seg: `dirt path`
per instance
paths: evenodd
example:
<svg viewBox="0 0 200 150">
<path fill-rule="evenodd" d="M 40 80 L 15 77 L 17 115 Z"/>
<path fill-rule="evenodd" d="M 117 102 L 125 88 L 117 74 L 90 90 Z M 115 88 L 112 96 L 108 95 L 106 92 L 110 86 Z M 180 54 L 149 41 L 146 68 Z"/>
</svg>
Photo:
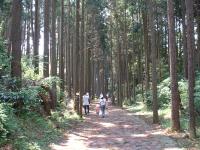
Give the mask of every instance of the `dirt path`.
<svg viewBox="0 0 200 150">
<path fill-rule="evenodd" d="M 178 148 L 177 143 L 172 139 L 168 137 L 164 134 L 164 131 L 157 126 L 150 126 L 142 120 L 133 114 L 126 111 L 113 106 L 109 106 L 109 115 L 104 118 L 97 116 L 94 110 L 95 105 L 90 106 L 93 108 L 88 116 L 85 116 L 84 122 L 78 124 L 76 128 L 69 133 L 66 139 L 64 139 L 61 143 L 57 144 L 51 144 L 51 150 L 96 150 L 94 149 L 103 150 L 175 150 L 179 150 L 182 148 Z"/>
</svg>

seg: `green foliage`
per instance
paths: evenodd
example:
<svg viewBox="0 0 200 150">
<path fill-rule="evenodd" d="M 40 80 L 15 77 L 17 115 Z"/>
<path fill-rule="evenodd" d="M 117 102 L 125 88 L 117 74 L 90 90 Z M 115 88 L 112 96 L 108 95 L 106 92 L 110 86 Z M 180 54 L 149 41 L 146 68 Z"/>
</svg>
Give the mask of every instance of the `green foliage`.
<svg viewBox="0 0 200 150">
<path fill-rule="evenodd" d="M 171 92 L 170 81 L 170 77 L 167 78 L 160 82 L 161 83 L 157 86 L 158 96 L 159 107 L 162 108 L 162 107 L 166 107 L 170 106 L 171 102 Z M 188 93 L 187 95 L 188 86 L 187 81 L 183 79 L 181 79 L 178 83 L 180 96 L 183 106 L 187 108 L 188 106 Z M 141 88 L 136 88 L 138 89 L 137 93 L 137 99 L 141 100 L 144 99 L 144 102 L 149 110 L 152 106 L 152 91 L 150 90 L 144 93 L 144 98 L 142 96 L 141 91 L 142 93 Z"/>
<path fill-rule="evenodd" d="M 58 77 L 48 77 L 46 78 L 45 78 L 41 80 L 40 79 L 40 84 L 43 85 L 47 86 L 52 87 L 54 83 L 60 84 L 62 82 L 60 78 Z"/>
<path fill-rule="evenodd" d="M 195 103 L 195 107 L 198 112 L 200 113 L 200 72 L 197 72 L 196 75 L 195 90 L 194 98 L 195 97 L 194 99 Z"/>
<path fill-rule="evenodd" d="M 3 74 L 4 76 L 6 72 L 7 73 L 9 69 L 9 67 L 10 61 L 9 63 L 10 60 L 7 53 L 6 53 L 4 40 L 0 37 L 0 78 Z"/>
<path fill-rule="evenodd" d="M 17 149 L 22 150 L 20 149 L 35 150 L 47 150 L 49 149 L 48 144 L 58 142 L 59 138 L 62 134 L 64 130 L 70 127 L 70 123 L 74 120 L 75 121 L 76 120 L 77 122 L 78 117 L 71 115 L 66 111 L 66 107 L 62 107 L 64 108 L 52 113 L 52 116 L 48 118 L 44 118 L 39 115 L 36 113 L 31 112 L 24 114 L 19 118 L 20 122 L 20 126 L 22 127 L 23 131 L 23 132 L 19 137 L 16 141 L 15 139 L 14 145 Z"/>
<path fill-rule="evenodd" d="M 35 106 L 39 104 L 40 104 L 40 100 L 38 96 L 38 95 L 40 88 L 39 86 L 31 86 L 33 87 L 23 88 L 19 91 L 18 92 L 14 92 L 10 90 L 6 91 L 2 91 L 0 92 L 0 96 L 1 102 L 6 102 L 13 103 L 19 100 L 22 100 L 24 102 L 25 106 L 26 107 Z"/>
<path fill-rule="evenodd" d="M 188 84 L 187 80 L 183 79 L 181 79 L 178 83 L 179 87 L 179 91 L 181 99 L 181 100 L 183 107 L 187 108 L 188 106 Z"/>
<path fill-rule="evenodd" d="M 147 108 L 148 109 L 152 109 L 152 93 L 149 89 L 146 93 L 145 91 L 145 95 L 144 102 Z"/>
<path fill-rule="evenodd" d="M 41 115 L 35 112 L 28 111 L 26 112 L 20 113 L 17 117 L 14 113 L 14 109 L 13 109 L 7 104 L 0 104 L 0 147 L 3 147 L 4 144 L 11 143 L 16 150 L 49 150 L 49 144 L 52 143 L 59 142 L 59 139 L 62 135 L 63 131 L 67 129 L 72 126 L 72 123 L 75 122 L 79 121 L 79 119 L 78 115 L 71 113 L 73 112 L 68 112 L 65 105 L 62 105 L 59 109 L 52 113 L 52 116 L 47 118 L 42 117 Z"/>
<path fill-rule="evenodd" d="M 32 59 L 28 58 L 25 56 L 23 58 L 22 56 L 21 65 L 22 63 L 22 68 L 23 78 L 30 80 L 38 80 L 42 78 L 42 75 L 40 74 L 36 74 L 34 71 L 34 66 L 32 64 Z"/>
<path fill-rule="evenodd" d="M 0 146 L 6 143 L 9 139 L 9 137 L 10 137 L 16 134 L 19 130 L 18 122 L 16 118 L 15 119 L 14 109 L 10 108 L 12 107 L 6 104 L 2 103 L 0 105 Z"/>
<path fill-rule="evenodd" d="M 161 107 L 165 105 L 169 105 L 170 104 L 171 96 L 170 83 L 170 79 L 169 77 L 167 78 L 161 82 L 158 86 L 158 99 L 160 103 L 160 105 Z"/>
<path fill-rule="evenodd" d="M 161 82 L 158 86 L 158 97 L 160 104 L 161 107 L 165 106 L 169 106 L 171 103 L 171 92 L 170 83 L 170 79 L 169 77 L 167 78 Z M 188 86 L 187 81 L 183 79 L 181 79 L 178 83 L 179 90 L 181 101 L 183 105 L 183 106 L 187 107 L 188 106 L 187 104 L 188 96 L 187 92 Z"/>
</svg>

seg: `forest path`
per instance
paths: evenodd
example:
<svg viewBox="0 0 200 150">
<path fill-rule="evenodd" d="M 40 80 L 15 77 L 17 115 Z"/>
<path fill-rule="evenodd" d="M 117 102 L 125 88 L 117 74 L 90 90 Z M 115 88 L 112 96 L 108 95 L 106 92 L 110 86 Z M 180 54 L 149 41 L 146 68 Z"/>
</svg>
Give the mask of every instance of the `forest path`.
<svg viewBox="0 0 200 150">
<path fill-rule="evenodd" d="M 177 144 L 174 140 L 169 137 L 165 135 L 164 130 L 157 125 L 149 125 L 139 118 L 132 113 L 114 106 L 109 106 L 108 110 L 110 114 L 104 118 L 97 116 L 95 110 L 95 104 L 93 104 L 89 107 L 91 107 L 90 114 L 85 117 L 84 121 L 78 124 L 68 133 L 66 137 L 61 143 L 57 144 L 51 144 L 51 150 L 175 150 L 179 150 L 182 148 L 178 148 Z"/>
</svg>

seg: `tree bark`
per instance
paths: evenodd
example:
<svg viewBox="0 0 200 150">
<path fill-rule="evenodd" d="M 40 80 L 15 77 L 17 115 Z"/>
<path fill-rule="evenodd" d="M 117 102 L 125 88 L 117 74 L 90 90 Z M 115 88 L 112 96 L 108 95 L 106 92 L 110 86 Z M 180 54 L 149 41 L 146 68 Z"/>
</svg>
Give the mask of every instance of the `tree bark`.
<svg viewBox="0 0 200 150">
<path fill-rule="evenodd" d="M 39 11 L 40 13 L 39 6 L 39 0 L 35 0 L 35 34 L 33 42 L 34 42 L 33 45 L 34 49 L 33 53 L 34 57 L 33 63 L 34 67 L 34 72 L 37 74 L 39 74 L 39 47 L 40 31 L 40 27 L 39 23 L 40 25 L 39 18 Z"/>
<path fill-rule="evenodd" d="M 76 46 L 75 44 L 76 48 L 75 46 L 76 54 L 75 52 L 76 57 L 75 62 L 76 60 L 75 71 L 75 93 L 79 93 L 79 97 L 80 96 L 79 89 L 80 91 L 79 86 L 79 77 L 80 61 L 80 44 L 79 46 L 80 42 L 79 44 L 80 39 L 79 41 L 80 35 L 79 36 L 80 20 L 80 0 L 77 0 L 76 3 Z M 79 107 L 80 102 L 78 102 L 77 104 Z M 77 113 L 80 114 L 79 110 L 77 110 Z M 77 108 L 79 108 L 78 106 Z M 80 98 L 79 99 L 80 101 Z"/>
<path fill-rule="evenodd" d="M 199 70 L 200 68 L 200 1 L 198 0 L 196 0 L 196 5 L 197 5 L 196 9 L 197 13 L 197 32 L 198 36 L 197 45 L 197 53 L 199 54 L 198 57 L 199 58 L 198 62 Z"/>
<path fill-rule="evenodd" d="M 52 32 L 51 36 L 52 42 L 51 59 L 51 76 L 57 76 L 57 65 L 56 54 L 57 56 L 56 51 L 56 1 L 54 0 L 52 0 L 51 6 L 52 8 L 52 18 L 51 16 L 52 22 L 51 21 L 52 25 Z M 54 110 L 56 106 L 57 97 L 56 88 L 56 82 L 54 82 L 52 86 L 52 104 Z"/>
<path fill-rule="evenodd" d="M 189 131 L 191 139 L 196 137 L 195 118 L 195 114 L 194 99 L 194 92 L 195 80 L 194 63 L 194 11 L 193 4 L 194 4 L 193 0 L 185 0 L 186 7 L 187 25 L 187 40 L 188 58 L 188 85 L 189 103 Z"/>
<path fill-rule="evenodd" d="M 156 57 L 156 51 L 155 34 L 155 26 L 154 22 L 155 18 L 154 11 L 155 6 L 154 5 L 155 1 L 153 0 L 150 1 L 150 3 L 149 7 L 150 6 L 149 10 L 150 18 L 151 39 L 151 48 L 152 64 L 152 87 L 153 103 L 153 123 L 158 123 L 159 121 L 158 113 L 158 109 L 157 92 L 157 79 L 156 62 L 157 58 Z"/>
<path fill-rule="evenodd" d="M 15 89 L 12 90 L 18 90 L 16 89 L 21 88 L 21 80 L 22 76 L 21 63 L 21 29 L 21 20 L 22 6 L 22 2 L 21 0 L 15 1 L 17 0 L 13 0 L 12 5 L 12 17 L 11 34 L 11 38 L 10 36 L 11 42 L 11 57 L 12 55 L 11 64 L 11 77 L 19 79 L 18 80 L 18 84 L 17 84 Z"/>
<path fill-rule="evenodd" d="M 43 70 L 43 76 L 45 77 L 49 77 L 49 14 L 50 10 L 49 12 L 50 5 L 49 0 L 45 0 L 44 13 L 44 55 Z"/>
<path fill-rule="evenodd" d="M 148 35 L 148 21 L 147 12 L 142 11 L 144 12 L 142 13 L 143 21 L 143 30 L 144 34 L 143 32 L 144 38 L 144 43 L 145 59 L 145 91 L 147 92 L 149 89 L 149 79 L 150 81 L 149 76 L 149 58 L 148 60 L 149 56 L 149 51 L 148 47 L 149 49 L 148 42 L 149 42 Z"/>
<path fill-rule="evenodd" d="M 175 29 L 174 11 L 174 1 L 172 0 L 168 0 L 168 19 L 169 37 L 169 45 L 170 63 L 170 69 L 171 87 L 171 96 L 172 100 L 171 107 L 172 125 L 172 129 L 176 131 L 180 131 L 180 119 L 179 114 L 180 98 L 178 89 L 177 74 L 177 66 L 176 59 L 177 61 L 176 54 L 177 56 L 176 46 Z"/>
<path fill-rule="evenodd" d="M 80 56 L 80 70 L 79 75 L 81 75 L 82 73 L 83 77 L 84 78 L 79 78 L 80 90 L 80 109 L 79 107 L 80 111 L 79 109 L 80 113 L 80 117 L 82 117 L 82 97 L 85 91 L 84 90 L 84 82 L 85 84 L 84 79 L 85 79 L 84 74 L 85 76 L 84 70 L 85 72 L 84 63 L 84 53 L 85 49 L 84 44 L 84 37 L 85 25 L 84 18 L 85 12 L 84 14 L 85 4 L 85 0 L 82 0 L 81 2 L 82 6 L 81 21 L 81 41 Z"/>
<path fill-rule="evenodd" d="M 183 44 L 183 61 L 184 63 L 183 62 L 184 67 L 183 65 L 184 71 L 184 76 L 187 80 L 188 78 L 188 59 L 187 44 L 186 31 L 185 16 L 186 11 L 185 8 L 185 0 L 181 0 L 182 14 L 182 24 L 183 36 L 182 34 L 183 38 L 182 36 L 183 40 L 182 42 Z"/>
<path fill-rule="evenodd" d="M 59 74 L 61 81 L 60 87 L 63 92 L 64 90 L 65 81 L 64 76 L 64 0 L 62 0 L 61 3 L 61 40 L 60 38 L 61 42 L 60 50 L 59 61 Z"/>
</svg>

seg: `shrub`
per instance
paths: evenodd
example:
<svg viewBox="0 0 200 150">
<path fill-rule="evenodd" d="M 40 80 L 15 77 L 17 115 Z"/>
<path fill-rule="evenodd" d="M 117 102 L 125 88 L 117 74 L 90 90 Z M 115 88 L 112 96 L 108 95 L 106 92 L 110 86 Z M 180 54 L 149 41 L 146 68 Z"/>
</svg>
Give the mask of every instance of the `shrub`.
<svg viewBox="0 0 200 150">
<path fill-rule="evenodd" d="M 200 113 L 200 72 L 197 72 L 196 75 L 195 90 L 195 91 L 194 98 L 195 96 L 194 101 L 196 110 Z"/>
<path fill-rule="evenodd" d="M 17 132 L 19 128 L 18 129 L 18 124 L 14 114 L 14 109 L 13 111 L 12 107 L 7 104 L 1 103 L 0 106 L 0 145 L 5 144 L 3 143 L 7 142 L 8 138 L 12 136 L 11 135 L 16 133 Z"/>
</svg>

